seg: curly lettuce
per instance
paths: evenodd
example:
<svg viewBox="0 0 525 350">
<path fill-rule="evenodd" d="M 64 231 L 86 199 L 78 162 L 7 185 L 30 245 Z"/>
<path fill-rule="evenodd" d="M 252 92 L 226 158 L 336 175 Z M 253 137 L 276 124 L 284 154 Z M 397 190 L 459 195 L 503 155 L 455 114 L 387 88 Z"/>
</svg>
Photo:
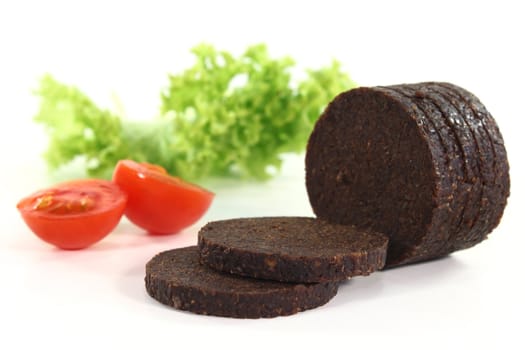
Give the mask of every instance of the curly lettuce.
<svg viewBox="0 0 525 350">
<path fill-rule="evenodd" d="M 302 80 L 296 80 L 291 77 L 295 62 L 289 57 L 275 59 L 270 56 L 265 45 L 251 46 L 238 58 L 225 51 L 216 50 L 213 46 L 202 44 L 191 50 L 197 59 L 193 66 L 179 74 L 169 76 L 168 85 L 161 93 L 161 104 L 159 116 L 146 121 L 131 121 L 97 106 L 76 87 L 62 84 L 49 75 L 43 76 L 37 93 L 42 103 L 34 120 L 45 125 L 50 137 L 49 146 L 45 156 L 50 168 L 56 169 L 80 158 L 84 163 L 88 175 L 108 178 L 117 160 L 125 158 L 162 165 L 172 174 L 192 181 L 208 177 L 232 177 L 263 180 L 272 176 L 281 166 L 283 153 L 304 151 L 307 140 L 315 122 L 326 105 L 335 95 L 356 86 L 335 60 L 328 67 L 306 71 Z"/>
</svg>

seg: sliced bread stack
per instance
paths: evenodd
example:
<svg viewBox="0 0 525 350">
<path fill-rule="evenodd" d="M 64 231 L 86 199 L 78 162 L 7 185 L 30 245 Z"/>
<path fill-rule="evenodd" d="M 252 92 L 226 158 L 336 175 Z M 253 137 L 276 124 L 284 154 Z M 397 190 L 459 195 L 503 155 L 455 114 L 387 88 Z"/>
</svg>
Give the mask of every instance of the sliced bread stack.
<svg viewBox="0 0 525 350">
<path fill-rule="evenodd" d="M 318 121 L 310 138 L 306 155 L 306 184 L 311 205 L 317 217 L 335 223 L 348 224 L 385 233 L 390 237 L 387 266 L 395 266 L 440 257 L 457 250 L 470 247 L 482 241 L 499 223 L 510 191 L 509 166 L 503 140 L 493 117 L 473 94 L 451 83 L 426 83 L 355 89 L 341 94 L 332 101 Z"/>
<path fill-rule="evenodd" d="M 176 308 L 201 314 L 245 318 L 273 317 L 292 314 L 325 304 L 335 295 L 340 281 L 359 275 L 367 275 L 377 270 L 437 258 L 481 242 L 500 222 L 510 191 L 509 167 L 502 137 L 493 118 L 477 98 L 466 90 L 452 84 L 429 82 L 425 83 L 354 89 L 340 94 L 328 106 L 317 122 L 309 140 L 306 155 L 306 188 L 316 218 L 298 217 L 267 217 L 234 219 L 208 223 L 199 231 L 198 246 L 170 250 L 157 255 L 146 265 L 146 289 L 151 296 L 161 302 Z"/>
<path fill-rule="evenodd" d="M 313 218 L 299 217 L 262 217 L 225 220 L 208 223 L 199 232 L 198 246 L 183 248 L 160 253 L 146 265 L 146 289 L 151 296 L 163 303 L 180 309 L 202 314 L 244 318 L 274 317 L 288 315 L 323 305 L 336 295 L 339 281 L 358 275 L 366 275 L 383 267 L 385 263 L 388 238 L 382 234 L 355 230 L 352 226 L 332 224 Z"/>
</svg>

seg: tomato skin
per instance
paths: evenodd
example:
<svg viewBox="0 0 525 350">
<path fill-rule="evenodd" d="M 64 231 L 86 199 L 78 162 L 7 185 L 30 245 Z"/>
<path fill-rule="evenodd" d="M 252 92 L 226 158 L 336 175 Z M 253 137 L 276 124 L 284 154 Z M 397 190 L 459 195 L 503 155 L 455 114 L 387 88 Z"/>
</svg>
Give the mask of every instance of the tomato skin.
<svg viewBox="0 0 525 350">
<path fill-rule="evenodd" d="M 156 165 L 145 163 L 140 163 L 130 160 L 122 160 L 117 163 L 113 176 L 113 180 L 128 196 L 128 201 L 125 212 L 126 217 L 132 222 L 138 226 L 153 234 L 168 234 L 175 233 L 191 225 L 201 218 L 208 209 L 214 197 L 213 193 L 175 177 L 170 176 L 164 169 Z"/>
<path fill-rule="evenodd" d="M 93 179 L 64 182 L 47 189 L 36 192 L 20 200 L 17 207 L 22 217 L 31 230 L 44 241 L 62 249 L 70 250 L 83 249 L 99 241 L 108 235 L 118 224 L 124 212 L 127 199 L 126 195 L 120 188 L 110 181 Z"/>
</svg>

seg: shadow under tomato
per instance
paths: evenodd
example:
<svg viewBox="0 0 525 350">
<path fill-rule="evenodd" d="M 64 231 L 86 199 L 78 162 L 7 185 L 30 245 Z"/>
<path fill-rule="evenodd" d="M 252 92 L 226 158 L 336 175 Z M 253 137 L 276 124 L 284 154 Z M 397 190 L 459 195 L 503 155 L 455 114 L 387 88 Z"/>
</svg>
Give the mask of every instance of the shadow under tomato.
<svg viewBox="0 0 525 350">
<path fill-rule="evenodd" d="M 199 226 L 194 226 L 171 235 L 156 236 L 150 235 L 129 223 L 122 223 L 116 230 L 103 240 L 87 248 L 78 250 L 63 250 L 41 241 L 29 232 L 25 237 L 21 237 L 10 244 L 10 248 L 16 253 L 16 257 L 26 264 L 35 266 L 35 270 L 49 271 L 53 273 L 59 271 L 66 274 L 71 273 L 75 276 L 81 276 L 85 274 L 94 275 L 107 280 L 119 280 L 121 276 L 128 276 L 130 271 L 143 275 L 146 262 L 156 254 L 162 251 L 197 244 L 197 234 Z M 143 286 L 139 284 L 139 289 Z"/>
<path fill-rule="evenodd" d="M 172 234 L 152 234 L 137 227 L 131 223 L 126 221 L 121 223 L 111 234 L 101 241 L 86 249 L 90 251 L 124 250 L 138 248 L 142 249 L 151 246 L 164 246 L 167 250 L 171 247 L 185 246 L 189 245 L 196 244 L 198 230 L 202 224 L 197 224 Z"/>
</svg>

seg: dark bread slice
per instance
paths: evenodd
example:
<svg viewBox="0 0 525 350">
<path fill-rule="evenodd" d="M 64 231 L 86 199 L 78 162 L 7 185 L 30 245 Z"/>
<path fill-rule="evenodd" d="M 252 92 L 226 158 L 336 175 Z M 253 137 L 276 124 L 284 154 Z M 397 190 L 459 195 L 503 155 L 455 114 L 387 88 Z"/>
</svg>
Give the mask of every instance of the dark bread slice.
<svg viewBox="0 0 525 350">
<path fill-rule="evenodd" d="M 195 246 L 161 252 L 147 263 L 145 281 L 146 289 L 150 296 L 162 303 L 175 308 L 200 314 L 240 318 L 266 318 L 289 315 L 323 305 L 336 295 L 338 284 L 334 282 L 315 284 L 296 284 L 258 280 L 232 275 L 217 272 L 199 263 L 199 249 Z"/>
<path fill-rule="evenodd" d="M 211 222 L 200 229 L 198 241 L 202 263 L 220 271 L 256 278 L 290 282 L 321 282 L 342 280 L 357 275 L 366 275 L 383 267 L 385 263 L 388 239 L 385 235 L 356 229 L 352 227 L 327 223 L 317 219 L 304 217 L 260 217 L 256 218 L 243 218 Z"/>
</svg>

